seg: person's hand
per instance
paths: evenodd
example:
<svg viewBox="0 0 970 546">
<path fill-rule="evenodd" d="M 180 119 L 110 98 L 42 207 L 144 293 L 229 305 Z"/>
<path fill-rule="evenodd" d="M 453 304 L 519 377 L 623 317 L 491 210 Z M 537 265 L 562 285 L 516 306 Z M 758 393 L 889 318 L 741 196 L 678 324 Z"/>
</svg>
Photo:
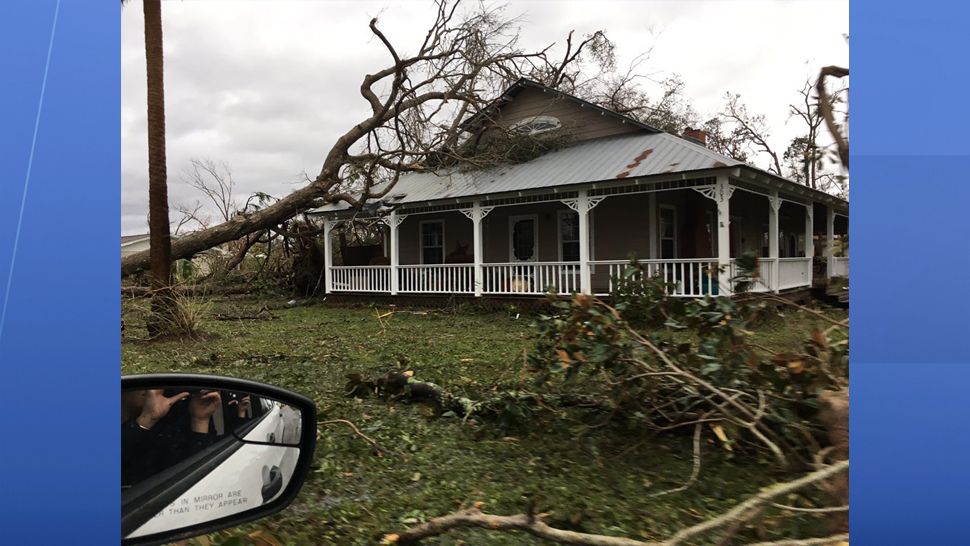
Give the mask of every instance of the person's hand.
<svg viewBox="0 0 970 546">
<path fill-rule="evenodd" d="M 150 389 L 145 392 L 145 401 L 140 415 L 136 419 L 136 423 L 144 429 L 151 429 L 158 421 L 166 416 L 175 403 L 190 396 L 189 392 L 183 392 L 170 397 L 165 397 L 162 389 Z"/>
<path fill-rule="evenodd" d="M 189 401 L 189 411 L 191 418 L 191 424 L 192 430 L 196 432 L 207 433 L 210 418 L 221 405 L 221 394 L 217 391 L 212 391 L 207 393 L 192 396 Z"/>
<path fill-rule="evenodd" d="M 248 394 L 239 399 L 234 399 L 227 404 L 230 405 L 237 404 L 237 416 L 240 418 L 245 418 L 252 404 L 251 402 L 251 398 Z"/>
</svg>

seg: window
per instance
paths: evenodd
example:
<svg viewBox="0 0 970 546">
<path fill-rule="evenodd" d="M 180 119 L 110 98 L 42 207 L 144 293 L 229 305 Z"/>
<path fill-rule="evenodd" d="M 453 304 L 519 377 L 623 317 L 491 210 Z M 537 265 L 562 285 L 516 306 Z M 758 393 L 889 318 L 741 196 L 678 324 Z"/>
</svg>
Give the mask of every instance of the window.
<svg viewBox="0 0 970 546">
<path fill-rule="evenodd" d="M 559 224 L 559 228 L 560 261 L 570 262 L 571 261 L 579 261 L 580 256 L 579 229 L 579 216 L 577 212 L 570 210 L 560 210 L 558 216 Z"/>
<path fill-rule="evenodd" d="M 799 239 L 798 235 L 793 232 L 779 231 L 779 256 L 783 258 L 788 257 L 798 257 L 799 248 L 798 250 Z"/>
<path fill-rule="evenodd" d="M 677 253 L 676 207 L 666 205 L 661 205 L 659 211 L 660 259 L 667 259 L 675 258 Z"/>
<path fill-rule="evenodd" d="M 440 220 L 421 221 L 420 227 L 421 249 L 421 264 L 440 264 L 444 263 L 444 222 Z"/>
<path fill-rule="evenodd" d="M 761 257 L 768 257 L 770 253 L 770 243 L 769 224 L 762 224 Z"/>
<path fill-rule="evenodd" d="M 561 123 L 559 119 L 551 116 L 533 116 L 522 120 L 512 125 L 510 130 L 514 133 L 522 135 L 535 135 L 555 130 L 561 127 Z"/>
<path fill-rule="evenodd" d="M 729 231 L 730 239 L 730 257 L 735 258 L 739 257 L 744 253 L 742 231 L 742 218 L 738 216 L 731 216 L 730 219 Z"/>
<path fill-rule="evenodd" d="M 529 215 L 527 216 L 510 216 L 510 261 L 535 261 L 537 256 L 536 242 L 538 238 L 537 229 L 537 215 Z"/>
<path fill-rule="evenodd" d="M 714 211 L 708 210 L 706 213 L 706 222 L 705 227 L 707 234 L 709 244 L 710 254 L 712 257 L 716 257 L 718 252 L 717 237 L 717 231 L 715 219 L 716 214 Z"/>
</svg>

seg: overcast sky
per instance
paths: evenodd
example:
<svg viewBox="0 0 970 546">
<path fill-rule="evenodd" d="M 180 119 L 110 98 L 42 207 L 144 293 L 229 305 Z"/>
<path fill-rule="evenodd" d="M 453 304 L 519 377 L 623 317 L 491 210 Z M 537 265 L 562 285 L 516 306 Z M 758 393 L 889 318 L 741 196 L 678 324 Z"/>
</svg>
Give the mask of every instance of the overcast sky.
<svg viewBox="0 0 970 546">
<path fill-rule="evenodd" d="M 202 197 L 180 180 L 191 158 L 208 158 L 231 165 L 242 198 L 257 190 L 281 197 L 300 186 L 303 172 L 315 175 L 335 138 L 362 119 L 367 107 L 358 91 L 362 75 L 386 66 L 386 51 L 371 36 L 366 24 L 374 15 L 389 38 L 404 49 L 420 40 L 435 16 L 432 3 L 420 1 L 335 2 L 327 1 L 185 0 L 163 2 L 167 142 L 170 204 L 193 203 Z M 772 130 L 772 142 L 780 154 L 800 129 L 789 117 L 788 105 L 797 99 L 797 89 L 824 64 L 848 65 L 848 0 L 576 1 L 510 1 L 509 15 L 522 14 L 522 46 L 533 49 L 558 42 L 573 28 L 580 36 L 602 28 L 617 45 L 620 66 L 626 66 L 636 55 L 653 48 L 643 70 L 660 76 L 680 74 L 695 108 L 704 118 L 720 109 L 726 91 L 740 93 L 750 110 L 765 115 Z M 147 152 L 144 43 L 141 4 L 133 1 L 122 10 L 122 234 L 147 233 Z"/>
</svg>

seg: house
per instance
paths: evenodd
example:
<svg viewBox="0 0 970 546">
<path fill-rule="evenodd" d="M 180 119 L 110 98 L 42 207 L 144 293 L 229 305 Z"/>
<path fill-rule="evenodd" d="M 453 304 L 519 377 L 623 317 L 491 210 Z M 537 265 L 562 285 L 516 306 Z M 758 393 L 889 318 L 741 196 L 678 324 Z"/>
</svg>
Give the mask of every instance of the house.
<svg viewBox="0 0 970 546">
<path fill-rule="evenodd" d="M 780 292 L 812 286 L 816 251 L 827 258 L 825 276 L 848 276 L 848 257 L 834 257 L 835 239 L 847 231 L 848 202 L 707 149 L 703 131 L 687 130 L 681 137 L 523 78 L 462 126 L 470 135 L 490 131 L 537 136 L 568 135 L 568 144 L 527 161 L 473 170 L 457 167 L 404 174 L 383 202 L 372 208 L 374 220 L 385 224 L 385 261 L 335 264 L 330 231 L 341 223 L 368 215 L 341 205 L 329 205 L 312 211 L 326 226 L 326 293 L 542 295 L 551 287 L 562 293 L 608 294 L 633 253 L 648 271 L 675 284 L 672 295 L 689 297 L 730 293 L 735 258 L 750 252 L 760 256 L 760 280 L 753 290 Z"/>
<path fill-rule="evenodd" d="M 139 234 L 135 235 L 125 235 L 121 236 L 121 256 L 124 257 L 131 254 L 149 249 L 149 234 Z"/>
<path fill-rule="evenodd" d="M 212 260 L 227 256 L 228 252 L 222 245 L 201 252 L 191 259 L 182 259 L 175 262 L 173 269 L 177 279 L 184 279 L 194 275 L 206 275 L 212 270 Z M 150 236 L 146 234 L 126 235 L 121 236 L 121 258 L 134 253 L 150 249 Z"/>
</svg>

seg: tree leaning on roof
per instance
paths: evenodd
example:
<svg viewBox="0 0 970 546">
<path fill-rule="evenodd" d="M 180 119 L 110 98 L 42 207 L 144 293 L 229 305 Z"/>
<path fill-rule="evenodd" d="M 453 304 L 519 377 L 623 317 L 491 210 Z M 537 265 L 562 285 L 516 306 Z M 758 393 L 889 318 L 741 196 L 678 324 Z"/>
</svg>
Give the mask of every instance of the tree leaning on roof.
<svg viewBox="0 0 970 546">
<path fill-rule="evenodd" d="M 320 173 L 298 190 L 257 211 L 249 211 L 212 226 L 182 236 L 172 242 L 172 260 L 188 258 L 203 250 L 272 228 L 305 211 L 329 203 L 344 202 L 355 207 L 388 194 L 402 173 L 423 170 L 441 162 L 475 164 L 475 146 L 467 146 L 462 123 L 481 111 L 514 82 L 523 77 L 662 128 L 693 124 L 692 111 L 680 94 L 683 86 L 676 78 L 664 83 L 663 97 L 655 101 L 639 85 L 638 66 L 645 57 L 641 54 L 625 72 L 616 70 L 614 46 L 601 29 L 577 39 L 571 30 L 563 44 L 564 55 L 552 55 L 552 44 L 538 51 L 524 51 L 519 45 L 518 19 L 506 17 L 502 9 L 476 6 L 463 15 L 457 15 L 459 2 L 438 1 L 436 16 L 416 54 L 403 57 L 373 19 L 368 26 L 392 59 L 388 66 L 364 77 L 358 91 L 371 108 L 368 116 L 339 137 L 326 154 Z M 133 254 L 122 259 L 122 276 L 149 267 L 148 252 Z"/>
<path fill-rule="evenodd" d="M 319 174 L 303 187 L 261 210 L 239 215 L 221 223 L 183 236 L 172 243 L 171 259 L 188 258 L 201 251 L 277 225 L 310 208 L 341 201 L 357 208 L 366 201 L 381 198 L 390 191 L 401 174 L 423 169 L 422 165 L 431 154 L 451 153 L 462 121 L 483 108 L 496 92 L 521 76 L 553 64 L 545 58 L 547 49 L 529 52 L 519 48 L 515 20 L 503 18 L 501 9 L 480 8 L 459 19 L 456 15 L 458 3 L 438 2 L 436 18 L 415 55 L 403 57 L 379 28 L 377 19 L 370 20 L 369 29 L 383 44 L 391 58 L 389 66 L 364 77 L 359 88 L 360 95 L 370 104 L 370 114 L 339 137 L 327 153 Z M 133 254 L 122 259 L 122 275 L 134 273 L 150 266 L 148 251 Z M 569 62 L 579 62 L 574 54 Z"/>
</svg>

